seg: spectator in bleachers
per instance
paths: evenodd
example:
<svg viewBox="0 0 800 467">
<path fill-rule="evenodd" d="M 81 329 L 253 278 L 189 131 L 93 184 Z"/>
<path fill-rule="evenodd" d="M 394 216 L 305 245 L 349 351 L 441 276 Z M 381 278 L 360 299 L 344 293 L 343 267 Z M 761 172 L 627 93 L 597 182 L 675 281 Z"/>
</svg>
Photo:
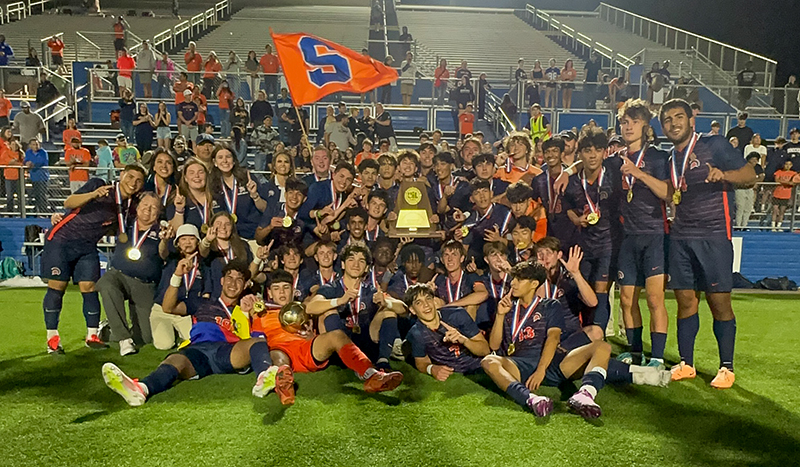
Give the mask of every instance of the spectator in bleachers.
<svg viewBox="0 0 800 467">
<path fill-rule="evenodd" d="M 634 59 L 634 64 L 630 65 L 627 72 L 628 94 L 631 98 L 637 99 L 641 97 L 641 85 L 643 77 L 643 66 L 641 63 L 641 56 L 637 55 Z"/>
<path fill-rule="evenodd" d="M 382 140 L 387 139 L 390 144 L 389 150 L 393 152 L 397 152 L 397 145 L 395 133 L 392 122 L 392 118 L 390 113 L 386 111 L 381 103 L 376 104 L 375 131 L 376 137 Z"/>
<path fill-rule="evenodd" d="M 58 37 L 54 35 L 48 40 L 47 45 L 51 52 L 51 65 L 56 66 L 56 72 L 60 74 L 66 74 L 66 69 L 64 65 L 63 55 L 63 51 L 65 46 L 64 42 Z"/>
<path fill-rule="evenodd" d="M 544 102 L 544 107 L 549 108 L 554 108 L 557 103 L 557 84 L 560 74 L 560 69 L 556 66 L 556 62 L 554 58 L 549 59 L 549 66 L 545 71 L 545 77 L 547 81 L 545 85 Z"/>
<path fill-rule="evenodd" d="M 115 51 L 120 51 L 124 49 L 126 45 L 126 29 L 130 27 L 129 25 L 122 15 L 119 15 L 113 25 L 114 35 L 114 47 Z M 113 15 L 111 19 L 114 19 Z"/>
<path fill-rule="evenodd" d="M 475 116 L 473 112 L 473 103 L 468 103 L 465 109 L 460 112 L 459 119 L 459 136 L 461 140 L 466 139 L 467 135 L 471 135 L 474 129 Z"/>
<path fill-rule="evenodd" d="M 175 158 L 177 165 L 179 171 L 182 170 L 183 166 L 190 158 L 194 157 L 194 153 L 187 147 L 187 143 L 185 137 L 181 135 L 177 135 L 175 139 L 173 144 L 172 155 Z"/>
<path fill-rule="evenodd" d="M 249 79 L 248 86 L 249 84 L 250 99 L 252 100 L 258 87 L 259 80 L 258 75 L 261 68 L 256 52 L 254 50 L 250 50 L 244 65 Z"/>
<path fill-rule="evenodd" d="M 441 59 L 439 66 L 435 69 L 434 74 L 435 81 L 434 82 L 434 97 L 436 100 L 436 105 L 443 106 L 447 95 L 448 85 L 448 81 L 450 76 L 450 72 L 447 68 L 447 63 L 446 59 Z"/>
<path fill-rule="evenodd" d="M 375 142 L 375 121 L 371 114 L 371 107 L 364 107 L 362 113 L 362 117 L 358 121 L 358 131 L 363 134 L 365 139 L 369 139 Z"/>
<path fill-rule="evenodd" d="M 411 49 L 411 44 L 413 41 L 413 37 L 409 32 L 407 26 L 403 26 L 401 35 L 399 36 L 399 40 L 402 44 L 402 52 L 408 53 Z"/>
<path fill-rule="evenodd" d="M 241 82 L 239 75 L 242 65 L 241 60 L 234 50 L 229 50 L 228 60 L 224 67 L 225 73 L 225 79 L 227 80 L 229 87 L 235 95 L 242 95 Z"/>
<path fill-rule="evenodd" d="M 146 103 L 142 102 L 138 106 L 138 111 L 133 122 L 135 130 L 135 139 L 137 148 L 141 154 L 151 149 L 153 140 L 153 132 L 156 126 L 155 122 Z"/>
<path fill-rule="evenodd" d="M 68 146 L 70 142 L 73 137 L 77 137 L 82 140 L 82 136 L 80 130 L 78 130 L 77 125 L 76 118 L 70 117 L 67 122 L 67 126 L 62 135 L 62 140 L 65 146 Z"/>
<path fill-rule="evenodd" d="M 114 156 L 110 147 L 105 139 L 100 139 L 97 144 L 96 149 L 97 166 L 99 170 L 95 173 L 97 177 L 109 182 L 113 182 L 115 179 L 115 169 Z"/>
<path fill-rule="evenodd" d="M 196 51 L 196 44 L 194 41 L 190 41 L 188 45 L 188 50 L 184 55 L 184 62 L 188 73 L 189 81 L 196 85 L 199 83 L 200 71 L 203 63 L 202 56 Z"/>
<path fill-rule="evenodd" d="M 710 125 L 711 129 L 710 134 L 715 135 L 720 135 L 721 125 L 718 121 L 714 120 L 713 120 Z"/>
<path fill-rule="evenodd" d="M 513 93 L 516 95 L 516 91 L 519 86 L 524 86 L 524 84 L 528 78 L 527 73 L 524 68 L 524 59 L 519 57 L 518 63 L 518 67 L 515 71 L 514 78 L 514 87 L 511 89 L 514 89 Z"/>
<path fill-rule="evenodd" d="M 739 228 L 746 228 L 755 203 L 755 196 L 758 189 L 758 185 L 753 186 L 736 186 L 735 193 L 735 226 Z M 746 152 L 747 156 L 747 163 L 753 167 L 756 174 L 756 183 L 763 181 L 764 177 L 764 171 L 760 163 L 761 157 L 760 153 L 754 151 L 752 152 Z"/>
<path fill-rule="evenodd" d="M 176 110 L 178 118 L 178 133 L 186 139 L 193 148 L 194 142 L 198 135 L 197 122 L 199 107 L 192 99 L 192 91 L 187 89 L 183 91 L 184 100 L 176 106 Z"/>
<path fill-rule="evenodd" d="M 132 92 L 130 88 L 124 89 L 121 88 L 121 97 L 118 102 L 120 110 L 120 131 L 130 140 L 135 140 L 135 134 L 133 126 L 134 117 L 137 109 L 135 100 Z"/>
<path fill-rule="evenodd" d="M 60 93 L 53 83 L 50 81 L 49 76 L 45 73 L 40 74 L 40 81 L 36 90 L 36 99 L 37 107 L 40 108 L 48 104 L 59 97 Z"/>
<path fill-rule="evenodd" d="M 753 152 L 759 153 L 759 163 L 762 167 L 766 165 L 767 147 L 762 144 L 762 139 L 759 133 L 754 133 L 749 142 L 744 148 L 744 154 L 748 156 Z"/>
<path fill-rule="evenodd" d="M 486 100 L 487 93 L 492 89 L 491 85 L 488 83 L 488 79 L 486 73 L 480 73 L 478 81 L 477 109 L 478 112 L 477 117 L 478 120 L 482 120 L 485 118 Z"/>
<path fill-rule="evenodd" d="M 4 88 L 7 87 L 8 81 L 8 71 L 5 67 L 9 64 L 9 58 L 14 56 L 13 50 L 10 45 L 6 41 L 4 35 L 0 34 L 0 67 L 4 67 L 0 71 L 0 87 Z"/>
<path fill-rule="evenodd" d="M 82 147 L 80 139 L 76 137 L 71 140 L 70 145 L 64 150 L 64 158 L 65 164 L 68 168 L 71 193 L 75 193 L 79 189 L 88 181 L 89 177 L 88 171 L 79 167 L 90 167 L 91 156 L 88 150 Z"/>
<path fill-rule="evenodd" d="M 773 195 L 773 202 L 772 225 L 773 231 L 781 229 L 783 222 L 785 212 L 790 203 L 794 185 L 800 184 L 800 177 L 797 172 L 793 169 L 793 164 L 791 160 L 786 160 L 782 168 L 774 173 L 774 178 L 778 185 L 774 188 Z"/>
<path fill-rule="evenodd" d="M 167 98 L 171 96 L 170 90 L 175 69 L 175 64 L 168 56 L 167 52 L 163 52 L 160 59 L 156 61 L 155 65 L 156 79 L 156 88 L 155 97 L 163 99 Z"/>
<path fill-rule="evenodd" d="M 19 133 L 21 141 L 25 142 L 35 138 L 41 140 L 40 135 L 45 134 L 46 131 L 44 122 L 38 114 L 31 112 L 30 103 L 23 100 L 20 104 L 20 112 L 16 113 L 14 119 L 13 129 L 15 133 Z"/>
<path fill-rule="evenodd" d="M 138 79 L 143 88 L 145 98 L 152 98 L 152 87 L 153 73 L 155 69 L 157 58 L 155 51 L 151 48 L 149 40 L 145 40 L 142 44 L 142 48 L 138 53 L 136 57 L 137 62 L 136 65 Z"/>
<path fill-rule="evenodd" d="M 200 134 L 195 141 L 195 151 L 197 159 L 204 164 L 205 164 L 209 171 L 212 166 L 212 153 L 215 148 L 215 140 L 213 136 L 206 134 Z"/>
<path fill-rule="evenodd" d="M 264 77 L 262 88 L 266 91 L 268 98 L 273 98 L 277 97 L 278 91 L 278 87 L 280 66 L 277 55 L 273 54 L 271 45 L 267 44 L 265 47 L 265 52 L 262 56 L 259 61 Z"/>
<path fill-rule="evenodd" d="M 0 165 L 7 166 L 11 166 L 3 170 L 5 182 L 6 202 L 5 210 L 9 212 L 15 211 L 15 195 L 19 196 L 20 182 L 20 169 L 16 168 L 23 166 L 23 157 L 21 149 L 18 142 L 12 140 L 8 142 L 4 141 L 0 150 Z M 22 203 L 22 197 L 19 202 Z"/>
<path fill-rule="evenodd" d="M 785 100 L 786 104 L 784 112 L 795 117 L 800 111 L 800 83 L 798 83 L 796 75 L 793 74 L 788 77 L 787 85 L 784 85 Z"/>
<path fill-rule="evenodd" d="M 251 134 L 251 141 L 257 148 L 254 160 L 254 171 L 265 171 L 272 162 L 272 158 L 276 145 L 279 141 L 279 133 L 272 125 L 273 119 L 272 115 L 265 115 L 262 120 L 262 124 L 256 127 Z"/>
<path fill-rule="evenodd" d="M 200 87 L 194 87 L 192 94 L 192 101 L 198 106 L 197 125 L 198 128 L 203 128 L 207 121 L 207 101 L 206 97 L 202 93 Z"/>
<path fill-rule="evenodd" d="M 392 83 L 388 83 L 380 88 L 381 92 L 380 103 L 385 104 L 391 104 L 392 92 Z M 383 64 L 388 67 L 392 67 L 394 60 L 391 55 L 387 55 L 384 59 Z"/>
<path fill-rule="evenodd" d="M 134 89 L 133 86 L 132 75 L 133 71 L 136 67 L 136 62 L 134 58 L 130 56 L 126 48 L 124 48 L 118 52 L 118 56 L 116 64 L 117 74 L 118 72 L 117 80 L 120 95 L 122 95 L 125 90 L 130 90 L 132 93 Z"/>
<path fill-rule="evenodd" d="M 272 106 L 267 99 L 267 95 L 265 91 L 259 90 L 257 100 L 252 103 L 250 109 L 250 122 L 254 128 L 262 123 L 266 116 L 273 116 L 274 114 Z"/>
<path fill-rule="evenodd" d="M 740 147 L 739 140 L 736 136 L 731 136 L 728 140 L 732 147 L 736 149 L 737 149 Z"/>
<path fill-rule="evenodd" d="M 518 113 L 517 107 L 512 100 L 509 94 L 505 93 L 503 97 L 501 102 L 500 107 L 512 123 L 517 121 L 516 120 Z"/>
<path fill-rule="evenodd" d="M 49 179 L 49 171 L 45 168 L 49 163 L 48 153 L 41 148 L 38 139 L 34 138 L 28 142 L 28 148 L 25 153 L 24 163 L 28 171 L 28 175 L 32 185 L 32 195 L 36 212 L 41 213 L 47 212 L 47 186 Z"/>
<path fill-rule="evenodd" d="M 157 147 L 170 148 L 171 140 L 171 128 L 170 130 L 171 115 L 167 108 L 165 101 L 159 101 L 156 114 L 154 116 L 154 122 L 156 129 Z"/>
<path fill-rule="evenodd" d="M 247 168 L 247 151 L 248 147 L 247 142 L 244 137 L 245 135 L 245 130 L 238 126 L 234 126 L 229 134 L 231 139 L 231 148 L 240 166 Z"/>
<path fill-rule="evenodd" d="M 173 86 L 173 90 L 175 93 L 175 101 L 176 107 L 185 101 L 187 95 L 185 91 L 188 91 L 188 96 L 191 96 L 195 86 L 188 78 L 188 74 L 184 72 L 180 72 L 179 76 Z"/>
<path fill-rule="evenodd" d="M 360 110 L 353 106 L 350 110 L 348 122 L 347 126 L 351 134 L 359 140 L 359 121 L 358 123 Z"/>
<path fill-rule="evenodd" d="M 325 115 L 321 117 L 317 128 L 324 130 L 320 132 L 318 129 L 316 144 L 324 144 L 327 148 L 329 145 L 329 138 L 334 126 L 336 122 L 334 108 L 332 105 L 327 105 Z"/>
<path fill-rule="evenodd" d="M 203 65 L 204 69 L 203 80 L 202 93 L 205 98 L 209 99 L 216 95 L 216 84 L 220 77 L 220 73 L 222 70 L 222 65 L 219 61 L 217 55 L 214 51 L 211 51 Z"/>
<path fill-rule="evenodd" d="M 9 116 L 13 106 L 11 102 L 5 95 L 4 89 L 0 88 L 0 128 L 8 127 L 10 124 Z"/>
<path fill-rule="evenodd" d="M 590 60 L 585 63 L 584 72 L 584 88 L 585 104 L 587 109 L 596 109 L 596 91 L 599 80 L 599 76 L 602 65 L 596 52 L 593 52 L 590 57 Z"/>
<path fill-rule="evenodd" d="M 277 123 L 279 135 L 281 140 L 286 145 L 289 141 L 289 134 L 291 130 L 290 124 L 283 118 L 287 111 L 292 108 L 292 101 L 290 96 L 286 87 L 282 87 L 280 96 L 277 98 L 275 112 L 274 116 Z"/>
<path fill-rule="evenodd" d="M 416 64 L 413 61 L 413 54 L 410 52 L 406 52 L 406 60 L 401 65 L 400 74 L 401 90 L 402 102 L 404 106 L 409 106 L 411 102 L 411 98 L 413 94 L 416 80 L 416 76 L 418 72 Z"/>
<path fill-rule="evenodd" d="M 738 108 L 743 111 L 746 107 L 748 102 L 752 95 L 753 88 L 756 84 L 757 75 L 753 68 L 753 61 L 747 61 L 743 70 L 736 75 L 738 90 Z"/>
<path fill-rule="evenodd" d="M 559 79 L 562 81 L 563 97 L 562 107 L 567 110 L 571 108 L 571 104 L 572 94 L 575 87 L 574 81 L 577 77 L 577 72 L 573 65 L 573 59 L 567 59 L 562 70 L 561 71 Z"/>
<path fill-rule="evenodd" d="M 348 126 L 349 116 L 346 114 L 340 114 L 335 117 L 335 121 L 329 134 L 329 142 L 333 143 L 342 151 L 357 143 L 357 141 L 350 131 Z"/>
<path fill-rule="evenodd" d="M 128 165 L 140 163 L 141 155 L 138 149 L 134 146 L 129 146 L 127 138 L 124 134 L 118 134 L 116 137 L 116 146 L 113 151 L 114 163 L 117 168 L 123 168 Z"/>
<path fill-rule="evenodd" d="M 229 135 L 231 131 L 230 114 L 231 107 L 233 106 L 234 94 L 229 85 L 229 80 L 223 80 L 220 84 L 220 86 L 216 93 L 218 104 L 221 135 Z"/>
<path fill-rule="evenodd" d="M 303 128 L 308 128 L 309 120 L 308 112 L 303 108 L 297 109 L 296 107 L 292 107 L 281 117 L 284 119 L 290 124 L 289 145 L 296 146 L 300 144 L 303 133 Z"/>
<path fill-rule="evenodd" d="M 247 128 L 250 122 L 250 118 L 248 109 L 244 100 L 241 96 L 236 101 L 235 105 L 232 110 L 230 120 L 232 126 L 238 126 L 242 128 Z"/>
<path fill-rule="evenodd" d="M 472 72 L 468 69 L 468 65 L 466 60 L 462 60 L 461 65 L 455 70 L 455 74 L 456 78 L 460 81 L 465 77 L 466 77 L 468 85 L 471 81 L 472 77 Z"/>
<path fill-rule="evenodd" d="M 739 143 L 737 148 L 742 155 L 744 155 L 744 146 L 754 137 L 754 131 L 746 125 L 748 116 L 747 112 L 742 112 L 737 115 L 737 126 L 730 129 L 726 134 L 726 138 L 736 137 Z"/>
</svg>

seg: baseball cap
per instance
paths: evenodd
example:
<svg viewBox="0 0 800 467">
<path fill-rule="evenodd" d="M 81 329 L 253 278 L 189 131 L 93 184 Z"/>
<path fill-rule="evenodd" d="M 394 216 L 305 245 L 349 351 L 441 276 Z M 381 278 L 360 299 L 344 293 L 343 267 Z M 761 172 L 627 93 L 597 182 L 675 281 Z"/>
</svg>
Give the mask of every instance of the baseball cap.
<svg viewBox="0 0 800 467">
<path fill-rule="evenodd" d="M 196 144 L 198 145 L 206 143 L 214 144 L 215 142 L 215 138 L 211 135 L 203 133 L 203 134 L 198 135 L 196 139 Z"/>
<path fill-rule="evenodd" d="M 26 101 L 21 101 L 20 106 L 22 108 L 30 108 L 30 103 Z"/>
<path fill-rule="evenodd" d="M 562 139 L 575 140 L 578 138 L 572 130 L 565 130 L 560 132 L 557 136 L 561 137 Z"/>
<path fill-rule="evenodd" d="M 201 240 L 197 227 L 192 224 L 182 224 L 178 229 L 173 243 L 177 248 L 177 243 L 179 238 L 186 235 L 190 235 L 193 236 L 199 240 Z"/>
<path fill-rule="evenodd" d="M 118 141 L 121 140 L 125 140 L 126 138 L 126 136 L 122 133 L 118 133 L 120 134 L 117 134 L 115 139 Z"/>
<path fill-rule="evenodd" d="M 609 139 L 608 144 L 609 146 L 613 144 L 623 145 L 624 147 L 625 143 L 621 136 L 617 135 L 615 135 Z"/>
</svg>

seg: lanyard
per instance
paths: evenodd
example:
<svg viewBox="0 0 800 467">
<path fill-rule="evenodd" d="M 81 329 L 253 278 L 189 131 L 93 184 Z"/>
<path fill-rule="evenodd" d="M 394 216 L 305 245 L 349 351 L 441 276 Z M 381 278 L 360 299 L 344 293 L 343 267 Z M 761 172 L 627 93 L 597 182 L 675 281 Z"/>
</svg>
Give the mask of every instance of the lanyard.
<svg viewBox="0 0 800 467">
<path fill-rule="evenodd" d="M 582 171 L 581 180 L 582 186 L 584 190 L 585 196 L 591 212 L 595 214 L 598 210 L 598 205 L 593 202 L 589 194 L 588 190 L 588 186 L 586 176 L 584 171 Z M 606 172 L 604 166 L 597 180 L 598 202 L 599 205 L 599 195 L 602 185 L 604 178 Z"/>
<path fill-rule="evenodd" d="M 689 156 L 690 156 L 699 138 L 699 133 L 694 133 L 684 152 L 680 175 L 678 177 L 678 170 L 676 166 L 676 157 L 677 153 L 674 147 L 671 161 L 671 178 L 674 189 L 679 190 L 683 189 L 685 182 L 685 172 Z"/>
<path fill-rule="evenodd" d="M 524 318 L 520 321 L 519 319 L 520 303 L 521 303 L 518 299 L 516 306 L 515 312 L 512 323 L 512 332 L 511 341 L 513 344 L 516 340 L 522 328 L 527 320 L 533 312 L 542 298 L 537 296 L 533 301 L 528 307 L 525 312 Z"/>
<path fill-rule="evenodd" d="M 238 201 L 238 183 L 235 176 L 233 180 L 232 194 L 230 197 L 228 194 L 228 190 L 223 181 L 222 189 L 226 205 L 230 214 L 235 214 Z"/>
<path fill-rule="evenodd" d="M 464 274 L 462 270 L 458 280 L 455 295 L 453 293 L 451 283 L 449 276 L 447 277 L 446 284 L 448 294 L 449 302 L 447 303 L 451 303 L 456 300 L 460 299 L 460 294 L 463 277 Z"/>
</svg>

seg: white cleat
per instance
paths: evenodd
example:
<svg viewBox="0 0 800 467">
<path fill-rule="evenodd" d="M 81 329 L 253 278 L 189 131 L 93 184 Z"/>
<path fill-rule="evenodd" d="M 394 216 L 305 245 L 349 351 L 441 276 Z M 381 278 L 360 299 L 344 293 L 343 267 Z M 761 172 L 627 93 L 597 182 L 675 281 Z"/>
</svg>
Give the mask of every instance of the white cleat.
<svg viewBox="0 0 800 467">
<path fill-rule="evenodd" d="M 137 407 L 145 403 L 147 398 L 142 388 L 138 382 L 130 378 L 126 375 L 115 365 L 109 362 L 104 364 L 102 368 L 102 372 L 105 383 L 109 388 L 121 396 L 130 406 Z"/>
<path fill-rule="evenodd" d="M 134 345 L 133 339 L 124 339 L 119 342 L 120 354 L 121 356 L 125 356 L 138 353 L 138 351 Z"/>
<path fill-rule="evenodd" d="M 630 365 L 630 371 L 632 376 L 633 384 L 640 385 L 647 385 L 659 387 L 667 387 L 672 378 L 672 374 L 669 370 L 663 369 L 653 366 L 646 366 Z"/>
<path fill-rule="evenodd" d="M 256 383 L 253 388 L 252 391 L 253 396 L 261 398 L 265 397 L 269 392 L 275 388 L 276 382 L 276 378 L 278 371 L 278 367 L 274 365 L 263 371 L 258 375 Z"/>
</svg>

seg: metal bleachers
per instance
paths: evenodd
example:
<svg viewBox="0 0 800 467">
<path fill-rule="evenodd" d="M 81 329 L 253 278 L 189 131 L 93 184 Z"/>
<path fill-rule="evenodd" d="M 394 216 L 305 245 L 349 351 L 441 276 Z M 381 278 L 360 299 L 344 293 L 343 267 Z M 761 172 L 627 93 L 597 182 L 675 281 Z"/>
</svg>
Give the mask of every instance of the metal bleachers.
<svg viewBox="0 0 800 467">
<path fill-rule="evenodd" d="M 532 28 L 514 15 L 514 11 L 509 9 L 486 9 L 480 8 L 455 10 L 442 7 L 405 6 L 398 6 L 398 17 L 401 26 L 407 26 L 420 47 L 427 48 L 435 56 L 428 58 L 433 62 L 437 57 L 447 59 L 450 68 L 456 68 L 465 59 L 474 77 L 486 72 L 488 81 L 508 83 L 514 72 L 519 58 L 525 58 L 525 70 L 530 72 L 535 59 L 540 60 L 543 68 L 547 68 L 549 59 L 554 58 L 561 69 L 567 59 L 573 59 L 578 75 L 578 80 L 582 80 L 584 61 L 557 45 L 542 32 Z"/>
</svg>

